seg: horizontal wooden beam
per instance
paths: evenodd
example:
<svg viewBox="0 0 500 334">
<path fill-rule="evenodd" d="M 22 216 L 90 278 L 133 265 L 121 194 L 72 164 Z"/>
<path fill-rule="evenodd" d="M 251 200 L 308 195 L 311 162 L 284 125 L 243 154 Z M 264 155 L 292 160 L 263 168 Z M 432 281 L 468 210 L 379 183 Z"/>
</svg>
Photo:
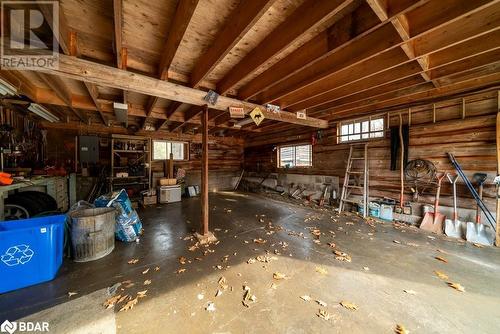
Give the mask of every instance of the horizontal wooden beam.
<svg viewBox="0 0 500 334">
<path fill-rule="evenodd" d="M 280 99 L 288 95 L 292 95 L 301 90 L 307 90 L 312 95 L 326 91 L 324 87 L 320 87 L 322 81 L 334 76 L 340 71 L 357 65 L 392 49 L 399 47 L 403 44 L 414 43 L 415 58 L 421 57 L 427 54 L 462 42 L 498 29 L 500 20 L 500 10 L 498 1 L 494 0 L 487 4 L 471 9 L 467 7 L 468 11 L 461 12 L 460 16 L 449 16 L 446 21 L 434 26 L 430 26 L 428 31 L 422 31 L 419 35 L 413 36 L 407 41 L 403 41 L 391 23 L 387 23 L 381 27 L 333 53 L 291 77 L 281 84 L 272 87 L 263 93 L 260 99 L 261 103 L 274 101 L 278 104 Z"/>
<path fill-rule="evenodd" d="M 200 83 L 220 62 L 262 16 L 276 0 L 243 0 L 233 11 L 228 19 L 226 24 L 218 34 L 216 39 L 205 53 L 200 59 L 193 70 L 191 76 L 190 83 L 192 87 L 197 88 Z"/>
<path fill-rule="evenodd" d="M 63 55 L 59 55 L 59 65 L 58 69 L 51 69 L 43 68 L 38 71 L 50 74 L 82 81 L 87 81 L 98 85 L 110 87 L 163 98 L 166 99 L 200 106 L 206 104 L 204 98 L 207 93 L 201 90 L 196 89 L 153 78 L 143 75 L 84 60 Z M 227 111 L 230 106 L 238 106 L 243 107 L 246 113 L 250 113 L 254 108 L 259 107 L 265 118 L 283 122 L 319 128 L 324 128 L 328 127 L 328 123 L 323 120 L 314 118 L 298 119 L 294 113 L 283 111 L 276 113 L 267 111 L 265 107 L 255 104 L 223 96 L 219 96 L 215 105 L 211 105 L 210 108 Z"/>
<path fill-rule="evenodd" d="M 238 96 L 242 99 L 247 99 L 255 96 L 265 90 L 282 82 L 286 82 L 289 77 L 312 65 L 340 49 L 345 47 L 368 34 L 383 26 L 386 22 L 380 23 L 377 17 L 371 13 L 368 5 L 362 4 L 357 10 L 341 19 L 328 29 L 322 32 L 299 48 L 244 85 L 238 92 Z M 397 1 L 391 5 L 390 12 L 391 17 L 400 13 L 404 13 L 430 1 L 431 0 L 421 0 L 419 1 Z"/>
<path fill-rule="evenodd" d="M 225 94 L 241 81 L 247 77 L 275 55 L 284 50 L 298 40 L 302 35 L 315 29 L 321 24 L 339 13 L 353 2 L 353 0 L 306 0 L 303 4 L 296 9 L 289 17 L 276 28 L 256 47 L 247 55 L 223 77 L 217 85 L 217 91 L 221 94 Z"/>
</svg>

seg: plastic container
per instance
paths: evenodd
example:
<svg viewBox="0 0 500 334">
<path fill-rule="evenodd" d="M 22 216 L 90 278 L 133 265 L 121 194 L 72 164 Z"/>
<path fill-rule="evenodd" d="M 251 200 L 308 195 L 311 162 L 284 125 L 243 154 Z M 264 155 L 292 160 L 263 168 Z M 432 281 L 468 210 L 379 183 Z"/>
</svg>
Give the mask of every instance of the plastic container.
<svg viewBox="0 0 500 334">
<path fill-rule="evenodd" d="M 393 207 L 389 205 L 382 204 L 380 207 L 380 219 L 388 221 L 392 221 L 393 219 Z"/>
<path fill-rule="evenodd" d="M 63 254 L 65 215 L 51 216 L 21 220 L 17 220 L 0 222 L 0 293 L 3 293 L 36 284 L 52 280 L 56 275 L 62 263 Z"/>
<path fill-rule="evenodd" d="M 99 259 L 111 253 L 115 246 L 115 222 L 116 208 L 93 208 L 76 211 L 70 214 L 72 220 L 71 229 L 71 241 L 73 258 L 75 262 L 85 262 Z"/>
<path fill-rule="evenodd" d="M 373 217 L 378 218 L 380 217 L 380 206 L 378 203 L 370 202 L 369 205 L 369 215 Z"/>
</svg>

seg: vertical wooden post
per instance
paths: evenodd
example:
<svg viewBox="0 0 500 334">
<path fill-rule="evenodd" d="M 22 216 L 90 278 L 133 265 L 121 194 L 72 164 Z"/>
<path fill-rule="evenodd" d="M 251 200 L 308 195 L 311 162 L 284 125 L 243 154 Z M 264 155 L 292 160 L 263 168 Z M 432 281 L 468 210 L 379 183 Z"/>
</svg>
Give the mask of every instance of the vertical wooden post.
<svg viewBox="0 0 500 334">
<path fill-rule="evenodd" d="M 497 169 L 497 178 L 500 174 L 500 90 L 497 93 L 497 106 L 496 129 L 496 147 Z M 495 245 L 500 248 L 500 185 L 497 184 L 496 212 L 496 232 Z"/>
<path fill-rule="evenodd" d="M 201 235 L 207 235 L 209 230 L 208 226 L 209 224 L 209 211 L 208 188 L 208 106 L 204 106 L 204 108 L 201 116 L 202 120 L 202 146 L 201 177 L 201 218 Z"/>
<path fill-rule="evenodd" d="M 402 116 L 400 112 L 399 114 L 399 129 L 400 151 L 400 207 L 403 208 L 404 204 L 404 154 L 405 148 L 404 150 L 403 129 L 402 131 L 403 123 Z"/>
</svg>

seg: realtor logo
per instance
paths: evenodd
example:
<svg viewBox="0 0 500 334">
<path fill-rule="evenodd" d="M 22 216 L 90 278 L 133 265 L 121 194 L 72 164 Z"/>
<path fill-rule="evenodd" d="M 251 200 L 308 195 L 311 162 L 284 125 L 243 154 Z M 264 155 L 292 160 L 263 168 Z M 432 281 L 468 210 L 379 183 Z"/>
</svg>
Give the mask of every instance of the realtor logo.
<svg viewBox="0 0 500 334">
<path fill-rule="evenodd" d="M 9 320 L 5 320 L 0 326 L 0 331 L 3 333 L 8 333 L 13 334 L 17 329 L 17 323 L 15 322 L 10 322 Z"/>
<path fill-rule="evenodd" d="M 9 1 L 5 0 L 1 2 L 2 24 L 1 29 L 2 35 L 0 68 L 4 69 L 33 70 L 43 68 L 58 69 L 58 49 L 59 45 L 57 41 L 59 34 L 59 1 Z"/>
</svg>

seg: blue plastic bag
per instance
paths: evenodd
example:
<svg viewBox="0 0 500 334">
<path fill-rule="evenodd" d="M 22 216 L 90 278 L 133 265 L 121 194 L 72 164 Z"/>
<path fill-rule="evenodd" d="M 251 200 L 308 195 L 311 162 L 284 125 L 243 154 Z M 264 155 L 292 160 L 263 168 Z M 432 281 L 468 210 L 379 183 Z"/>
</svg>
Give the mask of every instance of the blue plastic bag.
<svg viewBox="0 0 500 334">
<path fill-rule="evenodd" d="M 131 242 L 136 240 L 142 232 L 142 224 L 136 210 L 132 208 L 132 204 L 125 190 L 123 189 L 118 192 L 113 193 L 111 196 L 107 195 L 103 195 L 96 199 L 94 203 L 96 207 L 113 207 L 117 209 L 115 229 L 115 236 L 119 241 Z"/>
</svg>

